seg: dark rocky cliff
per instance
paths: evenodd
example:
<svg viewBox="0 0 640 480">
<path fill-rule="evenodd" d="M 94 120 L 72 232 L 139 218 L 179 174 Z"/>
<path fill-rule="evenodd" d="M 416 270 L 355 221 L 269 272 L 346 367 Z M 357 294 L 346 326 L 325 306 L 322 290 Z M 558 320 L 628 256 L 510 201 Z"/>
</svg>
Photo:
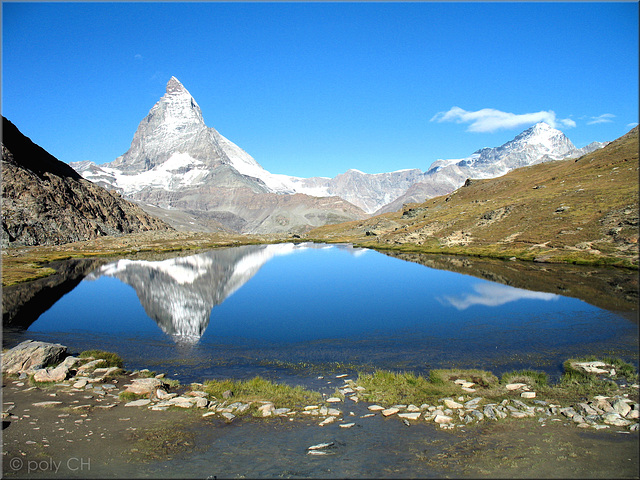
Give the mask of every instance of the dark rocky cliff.
<svg viewBox="0 0 640 480">
<path fill-rule="evenodd" d="M 3 117 L 2 146 L 2 246 L 54 245 L 90 239 L 106 235 L 120 235 L 151 230 L 167 230 L 173 229 L 160 220 L 146 213 L 136 205 L 84 179 L 69 166 L 54 157 L 21 133 L 11 122 Z"/>
</svg>

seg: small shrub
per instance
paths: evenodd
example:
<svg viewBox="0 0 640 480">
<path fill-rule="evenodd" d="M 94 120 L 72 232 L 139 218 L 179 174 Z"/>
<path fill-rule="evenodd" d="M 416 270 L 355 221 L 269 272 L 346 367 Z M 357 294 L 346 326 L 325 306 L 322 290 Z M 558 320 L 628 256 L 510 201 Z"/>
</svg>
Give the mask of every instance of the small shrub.
<svg viewBox="0 0 640 480">
<path fill-rule="evenodd" d="M 124 363 L 122 358 L 118 355 L 116 353 L 99 350 L 87 350 L 80 353 L 79 357 L 82 358 L 92 357 L 95 359 L 101 359 L 105 360 L 106 364 L 99 365 L 102 367 L 114 367 L 123 368 Z"/>
</svg>

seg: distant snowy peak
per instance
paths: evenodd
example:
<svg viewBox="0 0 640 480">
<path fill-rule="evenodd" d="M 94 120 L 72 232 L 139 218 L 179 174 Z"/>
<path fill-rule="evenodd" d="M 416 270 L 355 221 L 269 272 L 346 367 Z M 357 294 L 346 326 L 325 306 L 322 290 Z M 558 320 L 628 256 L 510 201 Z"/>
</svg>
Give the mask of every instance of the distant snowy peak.
<svg viewBox="0 0 640 480">
<path fill-rule="evenodd" d="M 537 148 L 541 152 L 545 152 L 557 156 L 559 160 L 565 155 L 576 148 L 570 140 L 559 130 L 553 128 L 545 122 L 539 122 L 515 137 L 512 141 L 508 142 L 504 145 L 507 148 L 514 148 L 520 145 Z"/>
</svg>

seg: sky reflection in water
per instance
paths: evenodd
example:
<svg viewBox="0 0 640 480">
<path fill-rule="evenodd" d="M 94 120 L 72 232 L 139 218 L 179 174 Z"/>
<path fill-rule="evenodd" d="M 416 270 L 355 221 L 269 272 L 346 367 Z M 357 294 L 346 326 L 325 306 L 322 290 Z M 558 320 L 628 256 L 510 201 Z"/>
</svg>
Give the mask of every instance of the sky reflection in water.
<svg viewBox="0 0 640 480">
<path fill-rule="evenodd" d="M 353 358 L 406 359 L 433 356 L 450 348 L 451 355 L 471 355 L 479 361 L 487 352 L 553 349 L 613 341 L 619 335 L 632 335 L 637 329 L 628 320 L 573 298 L 509 287 L 472 276 L 431 268 L 387 256 L 374 251 L 338 246 L 280 244 L 238 247 L 154 262 L 121 260 L 96 270 L 32 324 L 24 338 L 58 335 L 68 343 L 76 338 L 83 349 L 87 342 L 101 343 L 90 348 L 112 347 L 126 358 L 144 355 L 179 361 L 192 355 L 205 363 L 217 354 L 232 356 L 241 348 L 254 349 L 244 356 L 262 356 L 268 348 L 293 361 L 302 356 L 314 354 L 333 342 L 334 353 L 349 350 Z M 143 346 L 154 345 L 153 352 Z"/>
</svg>

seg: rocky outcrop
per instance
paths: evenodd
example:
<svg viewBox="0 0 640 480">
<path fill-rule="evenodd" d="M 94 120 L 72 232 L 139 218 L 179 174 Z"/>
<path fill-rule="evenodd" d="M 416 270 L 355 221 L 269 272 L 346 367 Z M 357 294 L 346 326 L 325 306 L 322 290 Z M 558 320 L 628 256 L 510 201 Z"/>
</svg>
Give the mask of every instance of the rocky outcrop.
<svg viewBox="0 0 640 480">
<path fill-rule="evenodd" d="M 49 365 L 57 363 L 67 354 L 67 347 L 62 345 L 30 340 L 26 340 L 4 354 L 2 358 L 2 371 L 6 374 L 30 374 Z"/>
<path fill-rule="evenodd" d="M 54 245 L 90 239 L 106 235 L 120 235 L 150 230 L 168 230 L 172 227 L 146 213 L 136 205 L 84 179 L 70 167 L 57 159 L 26 137 L 9 121 L 3 117 L 2 162 L 2 246 Z"/>
</svg>

